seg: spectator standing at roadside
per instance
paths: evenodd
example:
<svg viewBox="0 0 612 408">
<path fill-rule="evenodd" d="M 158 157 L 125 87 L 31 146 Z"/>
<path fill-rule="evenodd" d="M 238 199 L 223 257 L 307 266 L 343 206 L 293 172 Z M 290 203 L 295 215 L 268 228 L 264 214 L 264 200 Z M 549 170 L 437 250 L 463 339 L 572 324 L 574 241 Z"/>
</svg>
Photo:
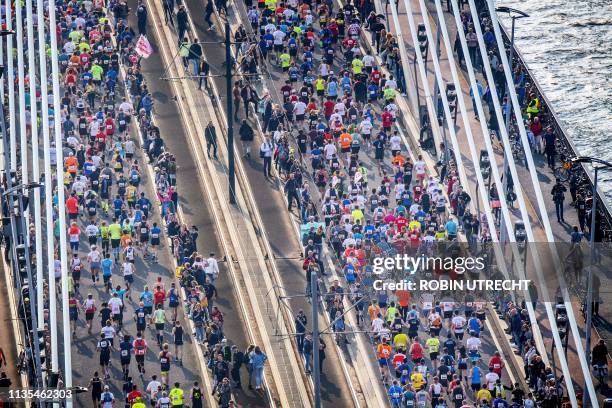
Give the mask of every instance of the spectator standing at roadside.
<svg viewBox="0 0 612 408">
<path fill-rule="evenodd" d="M 556 147 L 556 138 L 553 132 L 551 127 L 548 127 L 544 136 L 545 146 L 545 151 L 547 158 L 548 166 L 553 170 L 555 165 Z"/>
<path fill-rule="evenodd" d="M 179 42 L 179 46 L 182 39 L 185 38 L 185 33 L 187 32 L 188 24 L 188 15 L 186 10 L 184 6 L 180 4 L 177 14 L 178 36 Z"/>
<path fill-rule="evenodd" d="M 211 120 L 208 124 L 205 130 L 205 137 L 207 148 L 207 152 L 208 158 L 211 158 L 211 148 L 213 151 L 213 157 L 218 160 L 217 153 L 217 139 L 216 130 Z"/>
<path fill-rule="evenodd" d="M 246 119 L 244 119 L 240 127 L 239 131 L 240 139 L 242 143 L 243 153 L 243 157 L 250 158 L 251 152 L 251 143 L 254 139 L 255 134 L 252 128 L 248 123 Z"/>
<path fill-rule="evenodd" d="M 214 12 L 214 5 L 213 0 L 208 0 L 206 5 L 204 21 L 209 25 L 208 31 L 210 31 L 214 29 L 214 25 L 211 19 L 211 17 Z"/>
<path fill-rule="evenodd" d="M 174 0 L 163 0 L 163 4 L 164 14 L 165 24 L 166 24 L 170 23 L 173 28 L 175 25 L 173 16 L 174 14 Z"/>
<path fill-rule="evenodd" d="M 192 62 L 193 68 L 193 75 L 198 76 L 199 74 L 200 64 L 202 56 L 202 48 L 197 38 L 194 38 L 194 42 L 191 45 L 189 49 L 189 58 Z"/>
<path fill-rule="evenodd" d="M 556 213 L 557 219 L 559 223 L 564 223 L 565 221 L 564 219 L 563 208 L 565 197 L 566 187 L 562 184 L 560 179 L 556 178 L 556 184 L 552 187 L 551 193 L 555 206 Z"/>
<path fill-rule="evenodd" d="M 264 177 L 268 178 L 271 177 L 271 165 L 272 161 L 273 145 L 270 140 L 269 137 L 265 137 L 260 147 L 260 155 L 263 160 L 263 169 Z"/>
<path fill-rule="evenodd" d="M 263 381 L 263 372 L 267 358 L 266 354 L 261 350 L 259 346 L 256 346 L 253 351 L 251 351 L 249 355 L 252 366 L 254 371 L 255 377 L 255 389 L 257 390 L 261 389 Z"/>
<path fill-rule="evenodd" d="M 137 17 L 139 34 L 142 35 L 146 36 L 146 28 L 148 13 L 147 9 L 142 1 L 140 1 L 138 5 L 137 12 L 136 11 Z"/>
</svg>

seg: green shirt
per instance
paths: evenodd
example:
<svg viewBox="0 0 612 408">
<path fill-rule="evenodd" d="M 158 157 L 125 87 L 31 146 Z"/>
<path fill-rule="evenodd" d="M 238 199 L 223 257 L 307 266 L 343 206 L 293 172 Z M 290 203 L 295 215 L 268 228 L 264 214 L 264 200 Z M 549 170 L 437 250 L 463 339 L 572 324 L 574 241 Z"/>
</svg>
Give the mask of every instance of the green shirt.
<svg viewBox="0 0 612 408">
<path fill-rule="evenodd" d="M 111 224 L 110 224 L 108 228 L 110 235 L 111 239 L 121 239 L 121 227 L 119 224 L 115 223 Z"/>
<path fill-rule="evenodd" d="M 81 52 L 88 52 L 91 50 L 91 46 L 86 42 L 82 42 L 78 45 L 80 53 Z"/>
<path fill-rule="evenodd" d="M 102 76 L 103 72 L 104 71 L 102 67 L 96 64 L 95 64 L 91 67 L 90 71 L 92 75 L 94 80 L 102 80 Z"/>
<path fill-rule="evenodd" d="M 154 312 L 155 319 L 155 323 L 164 323 L 166 322 L 166 318 L 163 309 L 159 309 Z"/>
<path fill-rule="evenodd" d="M 68 36 L 74 43 L 78 43 L 81 38 L 82 38 L 82 34 L 80 31 L 74 30 L 70 32 Z"/>
<path fill-rule="evenodd" d="M 279 56 L 281 63 L 281 67 L 285 68 L 290 66 L 290 60 L 291 58 L 289 54 L 285 53 L 284 53 Z"/>
<path fill-rule="evenodd" d="M 170 398 L 173 406 L 181 405 L 183 402 L 183 395 L 184 391 L 179 388 L 174 388 L 170 391 L 169 396 Z"/>
</svg>

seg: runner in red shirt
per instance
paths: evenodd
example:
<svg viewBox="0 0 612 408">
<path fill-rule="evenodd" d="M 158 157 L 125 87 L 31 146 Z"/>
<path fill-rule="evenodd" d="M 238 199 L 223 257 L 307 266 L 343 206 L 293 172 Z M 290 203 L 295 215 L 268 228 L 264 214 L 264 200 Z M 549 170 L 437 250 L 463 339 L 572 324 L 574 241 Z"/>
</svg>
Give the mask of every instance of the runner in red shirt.
<svg viewBox="0 0 612 408">
<path fill-rule="evenodd" d="M 408 223 L 408 220 L 405 218 L 403 213 L 399 213 L 401 214 L 396 218 L 395 222 L 399 231 L 401 231 L 405 228 Z"/>
<path fill-rule="evenodd" d="M 66 207 L 68 212 L 69 218 L 69 220 L 74 220 L 78 218 L 79 212 L 79 203 L 75 192 L 72 192 L 70 197 L 66 200 Z"/>
<path fill-rule="evenodd" d="M 142 402 L 143 400 L 143 394 L 138 390 L 136 385 L 134 383 L 132 390 L 127 396 L 127 401 L 130 406 L 138 402 Z"/>
<path fill-rule="evenodd" d="M 382 116 L 382 125 L 385 131 L 390 131 L 392 123 L 392 114 L 388 111 L 384 111 L 381 116 Z"/>
<path fill-rule="evenodd" d="M 153 295 L 154 297 L 154 304 L 157 309 L 157 305 L 161 305 L 163 309 L 163 307 L 165 300 L 166 295 L 165 291 L 162 287 L 158 285 L 155 290 Z"/>
<path fill-rule="evenodd" d="M 500 351 L 496 351 L 489 361 L 489 368 L 491 368 L 501 379 L 503 369 L 505 365 L 501 356 L 499 352 Z"/>
<path fill-rule="evenodd" d="M 324 103 L 324 114 L 326 119 L 329 120 L 330 116 L 334 113 L 334 108 L 336 103 L 330 99 L 329 99 L 325 102 Z"/>
</svg>

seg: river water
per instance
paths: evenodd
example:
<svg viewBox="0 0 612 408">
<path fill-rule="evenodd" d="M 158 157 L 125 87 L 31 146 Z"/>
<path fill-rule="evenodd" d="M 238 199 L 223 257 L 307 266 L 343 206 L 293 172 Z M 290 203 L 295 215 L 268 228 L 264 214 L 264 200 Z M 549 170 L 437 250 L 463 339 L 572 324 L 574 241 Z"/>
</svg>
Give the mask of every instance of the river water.
<svg viewBox="0 0 612 408">
<path fill-rule="evenodd" d="M 525 61 L 535 77 L 580 154 L 593 156 L 612 161 L 612 0 L 502 0 L 495 3 L 522 10 L 531 17 L 516 20 L 515 42 Z M 601 172 L 602 188 L 610 202 L 612 198 L 612 172 Z M 500 14 L 502 22 L 510 31 L 511 21 L 506 14 Z"/>
</svg>

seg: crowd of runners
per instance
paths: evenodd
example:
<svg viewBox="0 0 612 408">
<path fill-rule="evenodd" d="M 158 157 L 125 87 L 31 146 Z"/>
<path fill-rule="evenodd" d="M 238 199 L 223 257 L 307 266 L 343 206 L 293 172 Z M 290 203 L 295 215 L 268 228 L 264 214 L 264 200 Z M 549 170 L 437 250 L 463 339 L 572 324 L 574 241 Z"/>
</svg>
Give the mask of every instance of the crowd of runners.
<svg viewBox="0 0 612 408">
<path fill-rule="evenodd" d="M 545 406 L 557 406 L 564 397 L 552 369 L 544 365 L 534 345 L 524 304 L 497 304 L 501 317 L 508 321 L 513 340 L 524 358 L 529 390 L 510 382 L 500 351 L 484 350 L 492 335 L 485 323 L 489 312 L 484 301 L 423 292 L 418 299 L 405 290 L 371 292 L 373 257 L 433 250 L 437 245 L 466 239 L 472 245 L 491 242 L 485 222 L 470 210 L 471 197 L 464 191 L 452 166 L 447 162 L 438 177 L 427 171 L 425 159 L 407 148 L 398 121 L 400 113 L 397 101 L 406 88 L 394 39 L 368 2 L 337 8 L 329 2 L 267 0 L 247 3 L 250 28 L 241 27 L 235 34 L 240 65 L 245 72 L 257 72 L 258 60 L 282 77 L 282 83 L 259 97 L 251 84 L 238 82 L 234 92 L 237 119 L 254 108 L 261 116 L 265 139 L 258 148 L 266 177 L 271 177 L 272 162 L 283 181 L 289 212 L 297 207 L 297 219 L 310 227 L 302 237 L 305 273 L 342 276 L 329 286 L 324 300 L 340 347 L 352 339 L 351 330 L 368 331 L 391 406 L 534 407 L 538 399 Z M 240 387 L 241 366 L 249 371 L 249 387 L 261 388 L 266 354 L 254 345 L 243 351 L 229 344 L 223 333 L 224 314 L 214 305 L 219 267 L 214 254 L 197 252 L 198 228 L 182 224 L 177 214 L 176 158 L 164 148 L 163 137 L 154 123 L 153 100 L 141 73 L 134 43 L 146 29 L 147 11 L 143 3 L 130 12 L 125 2 L 58 3 L 58 27 L 63 91 L 61 107 L 66 197 L 69 249 L 69 308 L 73 337 L 97 349 L 99 367 L 91 370 L 90 390 L 95 406 L 178 406 L 204 406 L 199 381 L 182 384 L 172 381 L 172 368 L 182 364 L 183 346 L 191 335 L 197 344 L 206 345 L 207 362 L 221 406 L 231 406 L 232 387 Z M 146 268 L 158 261 L 167 236 L 177 265 L 175 276 L 158 276 L 136 292 L 135 277 L 148 276 L 135 265 Z M 298 315 L 298 345 L 310 372 L 313 344 L 306 320 Z M 154 196 L 150 196 L 143 181 L 148 164 L 154 168 Z M 355 308 L 359 327 L 350 327 L 345 320 L 346 306 Z M 253 138 L 253 129 L 244 121 L 239 132 L 246 146 Z M 361 46 L 365 29 L 370 32 L 375 46 L 364 52 Z M 155 372 L 145 371 L 145 362 L 152 354 L 159 365 Z M 129 12 L 137 13 L 138 33 L 127 25 Z M 111 366 L 119 361 L 123 377 L 111 379 Z M 208 71 L 206 62 L 198 58 L 194 66 L 196 73 Z M 326 254 L 332 255 L 338 272 L 326 268 Z M 56 259 L 56 284 L 60 294 L 61 262 Z M 126 320 L 135 322 L 136 331 L 128 333 L 123 326 Z M 185 10 L 170 7 L 170 20 Z M 525 96 L 527 111 L 533 108 L 532 97 Z M 144 143 L 134 139 L 136 123 Z M 458 271 L 431 271 L 454 275 Z"/>
<path fill-rule="evenodd" d="M 264 138 L 258 150 L 267 178 L 273 163 L 283 183 L 289 212 L 297 210 L 296 216 L 307 231 L 301 235 L 308 288 L 310 274 L 335 275 L 323 260 L 329 251 L 342 278 L 334 280 L 323 297 L 339 346 L 348 343 L 352 330 L 368 330 L 392 406 L 518 407 L 570 405 L 552 369 L 544 365 L 535 347 L 524 303 L 519 305 L 502 298 L 495 299 L 496 313 L 507 321 L 514 345 L 524 358 L 528 390 L 510 381 L 500 351 L 491 350 L 491 333 L 485 324 L 489 302 L 449 293 L 421 293 L 418 299 L 405 290 L 371 292 L 373 257 L 418 252 L 431 253 L 441 245 L 466 240 L 472 248 L 486 246 L 491 240 L 484 216 L 471 213 L 471 198 L 463 188 L 451 163 L 445 163 L 438 178 L 427 171 L 424 158 L 406 148 L 398 121 L 398 99 L 407 86 L 401 75 L 396 38 L 385 30 L 384 21 L 374 13 L 358 14 L 360 8 L 349 2 L 339 10 L 329 3 L 288 1 L 247 4 L 250 27 L 239 27 L 235 34 L 242 73 L 254 74 L 261 65 L 281 78 L 270 82 L 260 97 L 247 78 L 234 84 L 235 120 L 248 119 L 251 108 L 260 112 Z M 296 316 L 297 340 L 308 373 L 311 369 L 313 345 L 304 313 Z M 252 134 L 248 122 L 242 120 L 241 135 L 248 158 Z M 355 307 L 359 327 L 350 327 L 345 317 L 346 307 Z M 370 33 L 373 45 L 364 51 L 361 46 L 365 29 Z M 407 271 L 397 271 L 382 277 L 405 277 Z M 456 277 L 459 271 L 428 271 Z"/>
<path fill-rule="evenodd" d="M 205 406 L 201 379 L 197 375 L 183 383 L 173 381 L 173 371 L 183 365 L 183 346 L 195 343 L 203 348 L 215 396 L 223 407 L 233 406 L 232 390 L 241 387 L 241 372 L 244 367 L 249 373 L 249 388 L 261 389 L 266 354 L 254 344 L 244 351 L 228 342 L 223 333 L 224 314 L 214 303 L 218 296 L 215 283 L 219 273 L 219 265 L 214 253 L 201 254 L 197 249 L 198 227 L 183 225 L 178 217 L 177 164 L 174 156 L 164 148 L 163 137 L 154 122 L 153 100 L 140 69 L 140 58 L 135 51 L 136 41 L 146 25 L 146 7 L 141 2 L 135 10 L 130 10 L 125 2 L 57 3 L 58 42 L 62 92 L 60 117 L 63 136 L 64 174 L 59 187 L 65 189 L 67 214 L 69 313 L 73 340 L 79 344 L 73 351 L 78 354 L 83 344 L 95 350 L 97 363 L 77 368 L 81 376 L 90 378 L 88 386 L 95 406 L 167 407 L 187 404 L 192 407 Z M 56 211 L 54 215 L 57 244 L 55 267 L 57 293 L 60 298 L 62 273 L 59 252 L 60 226 Z M 176 262 L 174 274 L 152 273 L 159 261 L 165 259 L 168 245 Z M 133 12 L 137 14 L 138 34 L 128 25 L 128 15 Z M 153 168 L 153 179 L 147 178 L 147 165 Z M 112 366 L 121 367 L 119 376 Z M 47 348 L 50 334 L 46 330 Z"/>
</svg>

